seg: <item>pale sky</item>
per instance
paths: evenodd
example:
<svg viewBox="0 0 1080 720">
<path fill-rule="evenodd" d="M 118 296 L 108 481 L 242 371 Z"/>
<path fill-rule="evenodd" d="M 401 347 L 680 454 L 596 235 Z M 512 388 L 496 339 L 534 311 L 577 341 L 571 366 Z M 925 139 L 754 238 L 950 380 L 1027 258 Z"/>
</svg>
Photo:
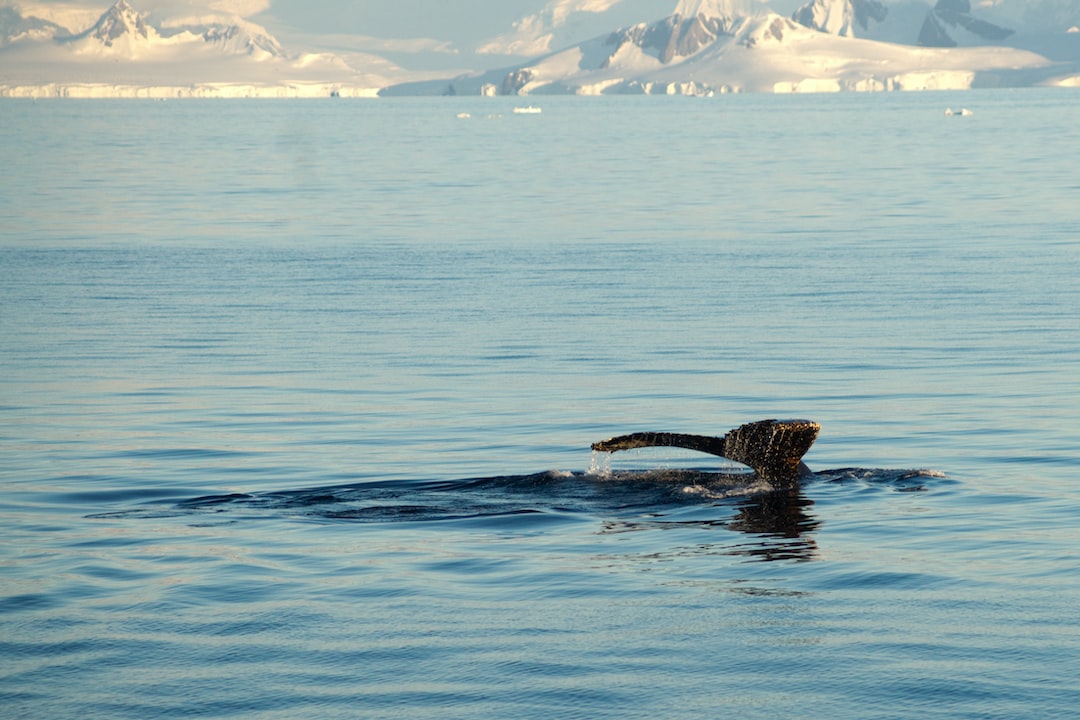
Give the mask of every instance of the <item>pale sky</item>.
<svg viewBox="0 0 1080 720">
<path fill-rule="evenodd" d="M 269 0 L 267 13 L 305 31 L 316 32 L 345 32 L 388 37 L 427 37 L 475 43 L 511 30 L 514 22 L 531 15 L 557 9 L 569 15 L 567 22 L 573 22 L 575 14 L 597 16 L 596 10 L 607 9 L 610 15 L 635 17 L 639 22 L 656 20 L 671 14 L 679 0 L 318 0 Z M 769 4 L 783 8 L 796 6 L 808 0 L 778 0 Z"/>
<path fill-rule="evenodd" d="M 514 21 L 534 10 L 537 4 L 536 0 L 318 0 L 273 0 L 267 14 L 301 31 L 315 33 L 350 33 L 389 38 L 431 38 L 461 43 L 477 42 L 510 29 Z M 668 0 L 657 0 L 665 5 Z"/>
<path fill-rule="evenodd" d="M 552 12 L 563 11 L 563 30 L 578 28 L 585 35 L 574 40 L 579 41 L 630 23 L 656 20 L 671 14 L 679 0 L 321 0 L 317 4 L 307 0 L 272 0 L 269 8 L 262 16 L 267 26 L 278 25 L 283 34 L 285 26 L 306 33 L 332 33 L 355 34 L 383 38 L 426 38 L 445 41 L 458 50 L 467 52 L 485 41 L 514 32 L 514 24 L 531 16 L 552 17 Z M 577 8 L 607 8 L 605 13 L 573 11 Z"/>
</svg>

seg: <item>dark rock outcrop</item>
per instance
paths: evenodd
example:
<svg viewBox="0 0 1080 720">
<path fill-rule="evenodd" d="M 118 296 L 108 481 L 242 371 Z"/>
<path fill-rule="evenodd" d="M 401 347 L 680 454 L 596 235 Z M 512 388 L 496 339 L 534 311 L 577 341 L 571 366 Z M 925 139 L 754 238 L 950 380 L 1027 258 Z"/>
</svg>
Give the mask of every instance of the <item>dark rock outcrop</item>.
<svg viewBox="0 0 1080 720">
<path fill-rule="evenodd" d="M 532 70 L 525 68 L 508 73 L 505 77 L 499 93 L 503 95 L 515 95 L 532 80 L 534 76 Z"/>
<path fill-rule="evenodd" d="M 642 23 L 611 33 L 606 44 L 615 46 L 616 50 L 628 42 L 647 50 L 653 50 L 662 63 L 667 64 L 676 58 L 690 56 L 713 42 L 722 34 L 729 34 L 734 20 L 729 17 L 710 17 L 701 14 L 691 17 L 673 15 L 651 24 Z"/>
<path fill-rule="evenodd" d="M 959 44 L 950 32 L 949 28 L 962 28 L 976 37 L 989 43 L 997 43 L 1012 35 L 1014 31 L 977 18 L 972 15 L 970 0 L 939 0 L 929 13 L 920 31 L 917 44 L 928 47 L 955 47 Z"/>
<path fill-rule="evenodd" d="M 850 21 L 864 31 L 869 30 L 870 21 L 883 22 L 888 15 L 888 7 L 878 0 L 813 0 L 795 11 L 791 19 L 808 28 L 825 32 L 834 32 L 834 29 L 826 26 L 826 22 L 836 13 L 840 13 L 845 20 L 846 34 L 851 34 L 852 27 Z"/>
</svg>

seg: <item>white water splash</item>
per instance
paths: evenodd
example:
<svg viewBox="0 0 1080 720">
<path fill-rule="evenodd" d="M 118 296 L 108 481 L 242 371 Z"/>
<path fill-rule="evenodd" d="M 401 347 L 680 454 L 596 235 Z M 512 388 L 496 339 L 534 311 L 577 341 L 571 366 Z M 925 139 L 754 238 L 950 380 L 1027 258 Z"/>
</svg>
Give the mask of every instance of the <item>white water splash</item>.
<svg viewBox="0 0 1080 720">
<path fill-rule="evenodd" d="M 611 477 L 611 453 L 593 450 L 591 456 L 588 474 L 606 478 Z"/>
</svg>

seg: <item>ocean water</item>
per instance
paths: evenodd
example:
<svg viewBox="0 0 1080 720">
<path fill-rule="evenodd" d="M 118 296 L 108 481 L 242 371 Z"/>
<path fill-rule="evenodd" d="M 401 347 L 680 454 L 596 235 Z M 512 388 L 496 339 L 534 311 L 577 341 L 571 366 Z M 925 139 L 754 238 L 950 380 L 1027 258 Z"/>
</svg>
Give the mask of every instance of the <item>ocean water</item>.
<svg viewBox="0 0 1080 720">
<path fill-rule="evenodd" d="M 540 115 L 513 115 L 513 99 L 450 98 L 365 101 L 3 101 L 0 147 L 0 699 L 5 717 L 512 718 L 1072 718 L 1080 701 L 1080 280 L 1080 98 L 1066 89 L 841 96 L 678 98 L 544 98 Z M 763 417 L 811 417 L 823 430 L 804 460 L 816 472 L 794 493 L 768 493 L 749 476 L 731 487 L 719 479 L 738 469 L 717 458 L 664 448 L 593 457 L 590 442 L 643 429 L 715 434 Z"/>
</svg>

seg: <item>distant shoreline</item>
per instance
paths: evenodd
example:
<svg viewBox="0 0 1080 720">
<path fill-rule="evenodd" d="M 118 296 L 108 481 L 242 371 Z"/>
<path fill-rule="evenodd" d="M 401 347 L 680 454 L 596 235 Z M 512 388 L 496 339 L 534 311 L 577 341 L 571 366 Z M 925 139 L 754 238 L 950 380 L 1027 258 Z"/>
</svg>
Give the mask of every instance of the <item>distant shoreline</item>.
<svg viewBox="0 0 1080 720">
<path fill-rule="evenodd" d="M 168 86 L 148 86 L 101 83 L 51 83 L 40 85 L 0 85 L 0 98 L 37 99 L 135 99 L 158 100 L 189 99 L 309 99 L 332 98 L 376 99 L 391 97 L 445 97 L 452 99 L 489 97 L 481 94 L 448 94 L 387 92 L 388 88 L 348 87 L 333 83 L 300 83 L 284 85 L 258 85 L 221 82 Z M 609 95 L 689 96 L 709 96 L 731 94 L 851 94 L 906 92 L 961 91 L 996 89 L 1049 88 L 1075 89 L 1080 86 L 1080 77 L 1071 77 L 1064 80 L 1037 84 L 982 86 L 968 82 L 934 82 L 915 84 L 869 82 L 851 86 L 830 79 L 776 83 L 772 91 L 698 88 L 675 88 L 660 92 L 614 93 Z M 499 95 L 490 97 L 519 98 L 550 97 L 554 94 Z M 592 93 L 567 92 L 554 95 L 559 97 L 596 96 Z"/>
<path fill-rule="evenodd" d="M 218 99 L 296 99 L 341 97 L 370 99 L 378 97 L 380 88 L 346 87 L 333 83 L 300 83 L 284 85 L 267 85 L 222 83 L 199 83 L 182 86 L 147 86 L 100 83 L 52 83 L 41 85 L 0 85 L 0 97 L 34 99 L 148 99 L 152 100 L 213 98 Z"/>
</svg>

